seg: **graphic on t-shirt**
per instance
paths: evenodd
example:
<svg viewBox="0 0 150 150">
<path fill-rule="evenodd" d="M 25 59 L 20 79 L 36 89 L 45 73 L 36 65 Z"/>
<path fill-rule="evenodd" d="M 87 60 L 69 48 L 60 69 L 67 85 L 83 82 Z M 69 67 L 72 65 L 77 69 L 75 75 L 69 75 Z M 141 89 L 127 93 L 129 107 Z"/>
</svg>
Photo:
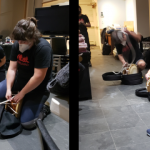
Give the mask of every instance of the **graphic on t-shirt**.
<svg viewBox="0 0 150 150">
<path fill-rule="evenodd" d="M 78 20 L 80 21 L 85 21 L 82 19 L 82 18 Z"/>
<path fill-rule="evenodd" d="M 17 61 L 20 65 L 29 66 L 29 63 L 27 55 L 26 58 L 25 56 L 24 58 L 22 54 L 18 54 L 17 57 Z"/>
<path fill-rule="evenodd" d="M 122 51 L 123 52 L 129 51 L 129 47 L 126 45 L 127 46 L 123 46 Z"/>
<path fill-rule="evenodd" d="M 123 56 L 126 62 L 129 58 L 130 52 L 130 51 L 129 47 L 126 45 L 127 46 L 123 46 L 122 51 Z"/>
</svg>

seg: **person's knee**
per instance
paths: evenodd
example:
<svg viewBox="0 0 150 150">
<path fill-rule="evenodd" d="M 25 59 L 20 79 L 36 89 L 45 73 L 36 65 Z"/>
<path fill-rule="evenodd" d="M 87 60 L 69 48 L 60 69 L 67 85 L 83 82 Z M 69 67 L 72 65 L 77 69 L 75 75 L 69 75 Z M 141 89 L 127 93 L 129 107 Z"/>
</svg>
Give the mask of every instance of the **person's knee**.
<svg viewBox="0 0 150 150">
<path fill-rule="evenodd" d="M 147 64 L 143 61 L 141 61 L 137 64 L 138 68 L 140 68 L 141 70 L 145 69 L 146 65 Z"/>
<path fill-rule="evenodd" d="M 22 127 L 25 129 L 30 130 L 36 128 L 36 122 L 38 118 L 34 118 L 36 119 L 30 121 L 21 123 Z"/>
<path fill-rule="evenodd" d="M 6 79 L 0 82 L 0 100 L 5 100 L 6 98 L 5 97 L 7 88 L 6 87 Z"/>
</svg>

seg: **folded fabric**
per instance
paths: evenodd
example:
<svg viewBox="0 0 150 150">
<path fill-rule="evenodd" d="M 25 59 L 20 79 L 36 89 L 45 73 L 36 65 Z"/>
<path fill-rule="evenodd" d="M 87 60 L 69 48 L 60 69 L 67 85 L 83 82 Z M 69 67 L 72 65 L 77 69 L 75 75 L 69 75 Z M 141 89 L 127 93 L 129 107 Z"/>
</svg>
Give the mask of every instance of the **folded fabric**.
<svg viewBox="0 0 150 150">
<path fill-rule="evenodd" d="M 87 50 L 85 49 L 79 49 L 79 53 L 87 52 Z"/>
<path fill-rule="evenodd" d="M 82 50 L 80 49 L 84 50 L 85 49 L 86 51 L 87 47 L 79 47 L 79 50 Z"/>
<path fill-rule="evenodd" d="M 79 34 L 79 37 L 85 37 L 81 34 Z"/>
<path fill-rule="evenodd" d="M 80 43 L 79 44 L 79 48 L 82 47 L 88 48 L 87 47 L 87 43 L 82 42 Z"/>
<path fill-rule="evenodd" d="M 86 47 L 87 49 L 87 43 L 85 43 L 85 37 L 81 34 L 79 34 L 79 53 L 86 52 L 87 51 Z"/>
<path fill-rule="evenodd" d="M 85 38 L 83 37 L 79 37 L 79 42 L 85 42 Z"/>
<path fill-rule="evenodd" d="M 83 49 L 87 49 L 88 48 L 84 46 L 80 46 L 79 49 L 79 50 Z"/>
</svg>

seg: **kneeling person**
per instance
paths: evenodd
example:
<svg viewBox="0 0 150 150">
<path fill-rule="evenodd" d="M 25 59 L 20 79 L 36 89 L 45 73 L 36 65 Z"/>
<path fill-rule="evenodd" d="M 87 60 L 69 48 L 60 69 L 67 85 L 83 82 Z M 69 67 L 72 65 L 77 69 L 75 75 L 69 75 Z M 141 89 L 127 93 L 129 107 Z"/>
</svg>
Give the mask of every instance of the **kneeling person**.
<svg viewBox="0 0 150 150">
<path fill-rule="evenodd" d="M 142 41 L 141 40 L 141 37 L 143 37 L 139 34 L 137 34 L 133 32 L 131 32 L 127 30 L 124 31 L 126 32 L 118 31 L 113 31 L 111 35 L 113 41 L 115 45 L 118 55 L 120 61 L 122 62 L 123 66 L 124 66 L 129 63 L 131 63 L 136 64 L 138 68 L 139 71 L 141 71 L 145 68 L 146 64 L 144 60 L 142 58 L 142 53 L 140 49 L 139 48 L 138 42 Z M 132 46 L 135 51 L 135 56 L 133 56 L 131 48 Z M 134 61 L 132 62 L 132 59 L 135 57 Z M 126 39 L 129 38 L 129 41 Z M 130 44 L 129 42 L 130 40 Z"/>
<path fill-rule="evenodd" d="M 19 91 L 12 100 L 13 102 L 17 103 L 23 99 L 23 102 L 20 116 L 20 120 L 23 127 L 27 129 L 31 129 L 35 127 L 34 121 L 39 117 L 41 111 L 44 104 L 48 98 L 50 93 L 46 90 L 46 86 L 50 79 L 52 73 L 53 57 L 52 53 L 52 49 L 49 43 L 45 39 L 41 38 L 41 34 L 38 30 L 36 26 L 37 26 L 37 20 L 33 17 L 29 18 L 20 20 L 16 25 L 12 33 L 12 37 L 15 41 L 12 47 L 10 58 L 10 64 L 8 69 L 7 76 L 6 80 L 0 82 L 0 99 L 4 99 L 5 96 L 8 99 L 12 98 L 12 91 Z"/>
</svg>

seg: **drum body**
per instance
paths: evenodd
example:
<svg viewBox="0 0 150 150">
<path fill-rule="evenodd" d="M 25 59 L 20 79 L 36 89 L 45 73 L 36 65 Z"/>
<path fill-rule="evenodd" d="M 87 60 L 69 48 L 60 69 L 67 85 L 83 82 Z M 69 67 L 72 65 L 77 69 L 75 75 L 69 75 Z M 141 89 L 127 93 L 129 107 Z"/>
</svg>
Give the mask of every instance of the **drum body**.
<svg viewBox="0 0 150 150">
<path fill-rule="evenodd" d="M 22 108 L 23 99 L 18 102 L 17 104 L 13 104 L 14 102 L 7 102 L 7 104 L 5 104 L 5 109 L 11 113 L 14 114 L 16 118 L 19 118 L 20 117 L 21 109 Z M 12 95 L 15 96 L 16 94 L 20 92 L 13 92 Z M 14 113 L 14 111 L 18 113 Z M 12 110 L 12 109 L 14 109 Z M 15 110 L 13 111 L 13 110 Z"/>
</svg>

